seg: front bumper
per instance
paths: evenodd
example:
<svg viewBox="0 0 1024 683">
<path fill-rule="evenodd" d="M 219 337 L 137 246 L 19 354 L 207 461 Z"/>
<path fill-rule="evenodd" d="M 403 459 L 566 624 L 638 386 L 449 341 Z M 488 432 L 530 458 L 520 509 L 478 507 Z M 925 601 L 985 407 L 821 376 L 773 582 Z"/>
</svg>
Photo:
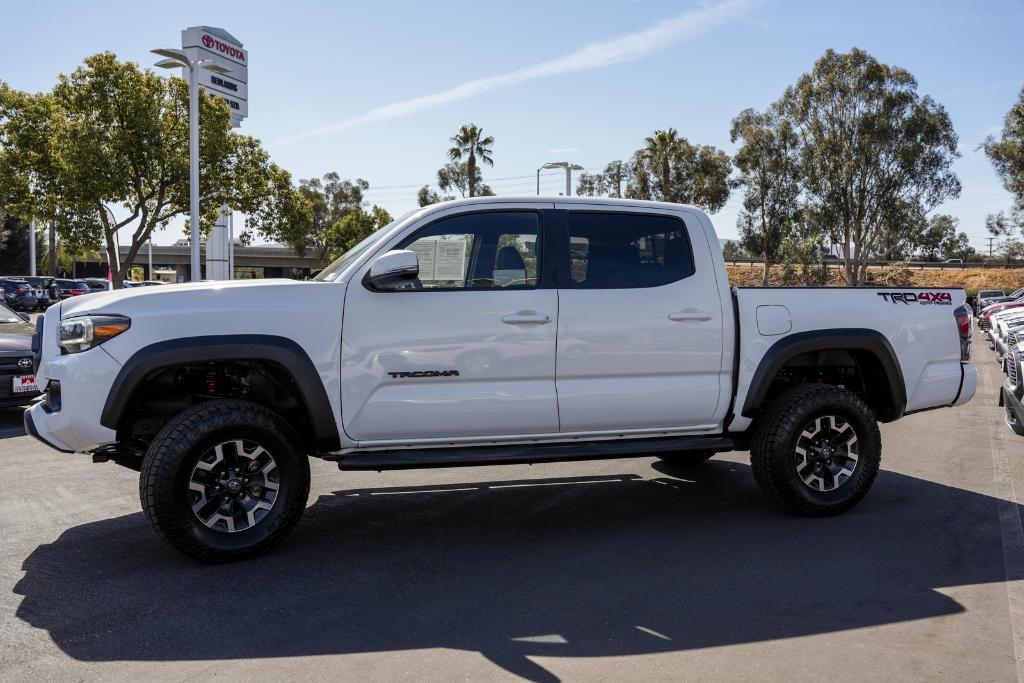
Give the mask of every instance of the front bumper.
<svg viewBox="0 0 1024 683">
<path fill-rule="evenodd" d="M 44 401 L 37 402 L 25 412 L 25 426 L 28 433 L 55 449 L 65 452 L 89 452 L 116 441 L 116 432 L 100 425 L 100 415 L 109 390 L 121 367 L 103 348 L 97 348 L 78 354 L 52 356 L 44 361 L 36 378 L 45 387 L 52 381 L 59 381 L 61 389 L 60 410 L 54 410 Z"/>
<path fill-rule="evenodd" d="M 1024 406 L 1021 401 L 1006 383 L 1001 388 L 999 404 L 1006 408 L 1006 420 L 1007 424 L 1014 433 L 1020 436 L 1024 436 Z"/>
</svg>

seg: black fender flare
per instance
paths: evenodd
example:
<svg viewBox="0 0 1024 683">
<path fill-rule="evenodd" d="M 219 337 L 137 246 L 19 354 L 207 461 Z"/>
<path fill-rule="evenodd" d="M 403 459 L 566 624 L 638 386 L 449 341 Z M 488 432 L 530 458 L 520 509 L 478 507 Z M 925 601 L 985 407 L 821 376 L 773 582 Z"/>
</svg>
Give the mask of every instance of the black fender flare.
<svg viewBox="0 0 1024 683">
<path fill-rule="evenodd" d="M 188 337 L 161 341 L 140 349 L 125 362 L 114 381 L 109 392 L 99 422 L 109 429 L 117 429 L 135 389 L 147 375 L 162 368 L 191 363 L 230 360 L 254 360 L 271 362 L 287 370 L 294 379 L 314 428 L 314 443 L 318 452 L 340 451 L 340 440 L 337 425 L 321 377 L 305 350 L 293 340 L 274 335 L 244 334 Z"/>
<path fill-rule="evenodd" d="M 892 414 L 879 416 L 882 421 L 896 420 L 904 414 L 907 401 L 905 382 L 898 358 L 888 339 L 876 330 L 856 328 L 837 328 L 796 333 L 783 338 L 771 346 L 762 358 L 753 375 L 741 412 L 745 417 L 755 417 L 762 404 L 776 374 L 789 360 L 804 353 L 827 350 L 865 351 L 874 355 L 880 362 L 888 381 L 888 387 L 894 403 Z"/>
</svg>

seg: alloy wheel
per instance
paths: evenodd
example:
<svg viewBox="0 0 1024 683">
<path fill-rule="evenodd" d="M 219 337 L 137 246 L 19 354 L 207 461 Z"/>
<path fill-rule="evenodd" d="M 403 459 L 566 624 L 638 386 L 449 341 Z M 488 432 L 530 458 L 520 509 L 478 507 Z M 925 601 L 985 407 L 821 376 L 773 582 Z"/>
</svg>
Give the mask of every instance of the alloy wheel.
<svg viewBox="0 0 1024 683">
<path fill-rule="evenodd" d="M 806 425 L 798 437 L 795 449 L 795 464 L 798 475 L 806 486 L 817 492 L 828 492 L 836 490 L 848 482 L 854 473 L 859 459 L 858 437 L 852 425 L 840 416 L 826 415 L 815 418 Z"/>
</svg>

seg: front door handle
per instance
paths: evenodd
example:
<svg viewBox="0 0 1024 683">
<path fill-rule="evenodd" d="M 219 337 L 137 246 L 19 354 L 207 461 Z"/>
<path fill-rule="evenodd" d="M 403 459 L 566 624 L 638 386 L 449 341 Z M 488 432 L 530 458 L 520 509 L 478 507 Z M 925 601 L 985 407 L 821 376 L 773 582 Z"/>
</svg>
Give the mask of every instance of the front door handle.
<svg viewBox="0 0 1024 683">
<path fill-rule="evenodd" d="M 530 311 L 519 311 L 513 314 L 507 314 L 502 317 L 501 321 L 506 324 L 545 324 L 551 321 L 550 316 Z"/>
<path fill-rule="evenodd" d="M 668 316 L 669 320 L 676 321 L 706 321 L 712 319 L 712 314 L 707 311 L 693 308 L 683 309 L 683 310 L 671 313 Z"/>
</svg>

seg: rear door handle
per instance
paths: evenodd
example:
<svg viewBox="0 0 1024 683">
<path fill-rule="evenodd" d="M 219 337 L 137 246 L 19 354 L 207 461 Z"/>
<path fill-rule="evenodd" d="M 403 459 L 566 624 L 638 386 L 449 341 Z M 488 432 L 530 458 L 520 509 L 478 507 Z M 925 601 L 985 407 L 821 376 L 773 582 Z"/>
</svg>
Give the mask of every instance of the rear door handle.
<svg viewBox="0 0 1024 683">
<path fill-rule="evenodd" d="M 712 319 L 712 315 L 710 312 L 703 310 L 690 308 L 668 314 L 669 320 L 676 321 L 706 321 Z"/>
<path fill-rule="evenodd" d="M 513 314 L 507 314 L 502 317 L 501 321 L 506 324 L 547 324 L 551 319 L 549 315 L 526 311 L 521 311 Z"/>
</svg>

